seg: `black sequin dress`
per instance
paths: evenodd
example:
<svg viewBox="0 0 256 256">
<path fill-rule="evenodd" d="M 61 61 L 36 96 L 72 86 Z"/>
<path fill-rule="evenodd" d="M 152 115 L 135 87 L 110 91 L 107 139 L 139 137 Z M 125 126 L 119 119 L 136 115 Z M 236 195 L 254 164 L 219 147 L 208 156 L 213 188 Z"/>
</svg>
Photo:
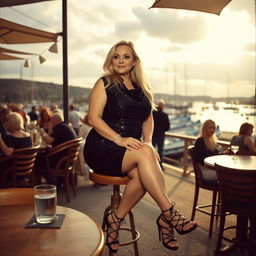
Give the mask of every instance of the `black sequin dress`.
<svg viewBox="0 0 256 256">
<path fill-rule="evenodd" d="M 132 137 L 140 139 L 142 134 L 142 127 L 143 123 L 149 115 L 151 111 L 151 104 L 142 91 L 141 88 L 134 84 L 134 89 L 128 90 L 123 84 L 117 88 L 115 85 L 110 86 L 106 88 L 107 99 L 102 118 L 111 128 L 123 137 Z M 87 137 L 84 149 L 84 157 L 86 162 L 94 172 L 106 175 L 115 176 L 124 176 L 121 171 L 122 162 L 126 149 L 125 147 L 121 147 L 100 135 L 92 128 Z M 106 81 L 103 77 L 104 84 L 106 87 Z"/>
</svg>

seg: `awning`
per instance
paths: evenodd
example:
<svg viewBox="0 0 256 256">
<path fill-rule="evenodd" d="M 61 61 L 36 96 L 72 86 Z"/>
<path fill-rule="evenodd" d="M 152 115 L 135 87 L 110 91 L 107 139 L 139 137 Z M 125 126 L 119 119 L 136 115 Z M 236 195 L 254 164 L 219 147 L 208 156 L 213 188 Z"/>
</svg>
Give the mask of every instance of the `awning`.
<svg viewBox="0 0 256 256">
<path fill-rule="evenodd" d="M 19 60 L 24 59 L 24 58 L 13 56 L 6 54 L 5 54 L 1 52 L 0 53 L 0 60 Z"/>
<path fill-rule="evenodd" d="M 10 55 L 6 53 L 10 53 L 13 54 L 30 55 L 36 55 L 38 54 L 25 52 L 13 50 L 1 47 L 0 48 L 0 60 L 19 60 L 24 59 L 26 58 Z"/>
<path fill-rule="evenodd" d="M 51 0 L 1 0 L 0 3 L 0 7 L 14 6 L 19 5 L 29 4 L 38 2 L 47 1 L 53 1 Z"/>
<path fill-rule="evenodd" d="M 5 44 L 16 44 L 33 43 L 52 42 L 56 42 L 57 38 L 60 33 L 52 33 L 41 30 L 35 29 L 6 20 L 0 18 L 0 43 Z"/>
<path fill-rule="evenodd" d="M 1 47 L 0 48 L 0 53 L 9 53 L 16 54 L 31 55 L 37 55 L 35 53 L 31 53 L 19 51 L 9 49 Z"/>
</svg>

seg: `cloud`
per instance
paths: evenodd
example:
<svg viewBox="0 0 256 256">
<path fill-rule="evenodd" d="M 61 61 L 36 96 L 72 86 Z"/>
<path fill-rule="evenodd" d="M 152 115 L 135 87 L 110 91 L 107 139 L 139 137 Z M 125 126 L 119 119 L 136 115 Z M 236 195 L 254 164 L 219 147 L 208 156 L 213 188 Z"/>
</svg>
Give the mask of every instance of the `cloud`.
<svg viewBox="0 0 256 256">
<path fill-rule="evenodd" d="M 206 22 L 203 16 L 199 15 L 183 17 L 179 16 L 178 13 L 169 13 L 164 10 L 150 10 L 146 12 L 143 8 L 139 7 L 134 7 L 133 12 L 141 26 L 137 26 L 138 28 L 142 28 L 145 33 L 152 37 L 156 37 L 160 38 L 167 39 L 171 42 L 175 43 L 186 44 L 201 40 L 205 38 L 207 29 Z"/>
<path fill-rule="evenodd" d="M 117 36 L 121 38 L 131 38 L 129 39 L 134 40 L 138 37 L 142 30 L 142 25 L 137 22 L 124 21 L 122 22 L 118 22 L 115 27 L 115 32 L 116 36 Z"/>
</svg>

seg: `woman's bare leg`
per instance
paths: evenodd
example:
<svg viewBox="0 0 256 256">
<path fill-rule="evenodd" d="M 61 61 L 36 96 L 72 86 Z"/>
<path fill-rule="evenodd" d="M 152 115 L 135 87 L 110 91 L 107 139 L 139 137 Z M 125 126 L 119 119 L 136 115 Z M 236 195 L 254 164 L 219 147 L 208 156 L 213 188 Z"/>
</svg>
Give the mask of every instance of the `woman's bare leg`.
<svg viewBox="0 0 256 256">
<path fill-rule="evenodd" d="M 151 146 L 145 144 L 141 149 L 135 150 L 130 150 L 132 151 L 127 150 L 124 156 L 122 167 L 123 172 L 130 172 L 128 171 L 136 167 L 137 167 L 138 173 L 139 178 L 142 185 L 159 206 L 162 211 L 169 209 L 172 205 L 165 191 L 165 185 L 164 176 L 159 164 L 156 158 L 154 150 Z"/>
<path fill-rule="evenodd" d="M 128 172 L 137 166 L 138 176 L 142 185 L 158 205 L 161 210 L 166 212 L 162 214 L 164 214 L 167 219 L 171 219 L 171 212 L 166 210 L 171 208 L 173 205 L 169 199 L 167 194 L 165 190 L 165 185 L 164 176 L 160 166 L 156 158 L 155 153 L 153 147 L 145 143 L 142 148 L 137 150 L 133 150 L 129 151 L 127 150 L 124 156 L 122 167 L 123 172 Z M 195 225 L 195 222 L 191 221 L 183 227 L 183 230 L 188 230 Z M 121 205 L 127 205 L 129 200 L 133 201 L 133 199 L 127 196 Z M 130 211 L 127 208 L 126 211 Z"/>
<path fill-rule="evenodd" d="M 151 146 L 146 144 L 140 149 L 136 150 L 126 151 L 123 161 L 122 168 L 123 172 L 127 174 L 131 179 L 126 186 L 122 199 L 115 213 L 117 217 L 122 218 L 129 212 L 144 195 L 146 191 L 147 191 L 158 205 L 161 210 L 165 211 L 173 206 L 171 201 L 169 199 L 165 190 L 165 185 L 164 176 L 160 166 L 156 158 L 154 150 Z M 171 247 L 179 246 L 178 241 L 171 241 L 166 244 Z M 163 227 L 169 228 L 169 232 L 171 232 L 172 227 L 160 220 L 160 225 Z M 190 222 L 185 225 L 184 230 L 189 229 L 194 226 L 194 222 Z M 110 215 L 108 220 L 110 224 L 112 220 L 116 220 L 114 216 Z M 171 218 L 171 213 L 169 210 L 165 215 L 166 218 Z M 113 250 L 118 248 L 118 244 L 113 244 L 112 246 Z M 169 234 L 163 234 L 163 239 L 168 239 Z M 117 231 L 116 237 L 118 234 L 118 229 L 114 229 Z M 112 233 L 112 235 L 116 236 Z"/>
<path fill-rule="evenodd" d="M 144 195 L 145 195 L 146 191 L 142 184 L 141 185 L 140 179 L 138 175 L 138 171 L 136 167 L 127 173 L 130 179 L 126 186 L 125 187 L 121 202 L 120 203 L 117 209 L 116 214 L 117 216 L 121 218 L 125 217 L 128 212 L 139 202 Z"/>
<path fill-rule="evenodd" d="M 130 171 L 126 174 L 128 175 L 130 179 L 126 186 L 123 194 L 122 199 L 116 211 L 115 210 L 115 215 L 111 213 L 108 217 L 108 221 L 109 223 L 113 223 L 113 221 L 117 221 L 117 220 L 116 216 L 121 219 L 125 217 L 129 212 L 145 194 L 146 192 L 140 181 L 137 168 L 135 168 Z M 118 232 L 119 226 L 115 224 L 113 224 L 110 229 L 111 233 L 111 237 L 107 237 L 109 244 L 113 241 L 118 238 Z M 118 248 L 118 244 L 112 244 L 111 247 L 112 249 L 117 250 Z"/>
<path fill-rule="evenodd" d="M 145 194 L 146 190 L 142 184 L 141 179 L 139 175 L 139 171 L 138 167 L 136 167 L 126 173 L 130 178 L 130 180 L 126 186 L 122 199 L 117 209 L 116 214 L 119 218 L 125 217 L 128 212 L 136 205 Z M 166 209 L 170 208 L 171 204 L 165 192 L 165 186 L 164 177 L 159 164 L 155 157 L 154 151 L 150 147 L 147 152 L 150 156 L 149 158 L 147 154 L 147 161 L 150 161 L 149 165 L 144 166 L 144 164 L 139 168 L 145 168 L 149 169 L 151 164 L 153 166 L 153 170 L 156 170 L 155 174 L 151 175 L 150 171 L 146 172 L 146 174 L 151 176 L 146 179 L 152 180 L 152 185 L 148 184 L 146 185 L 154 187 L 157 190 L 163 191 L 158 194 L 158 192 L 156 197 L 161 197 L 161 194 L 165 193 L 165 197 L 162 201 L 166 200 Z M 161 226 L 166 228 L 163 234 L 163 239 L 169 247 L 178 247 L 179 243 L 175 240 L 170 241 L 170 233 L 168 232 L 173 232 L 169 224 L 164 222 L 160 219 Z M 119 245 L 113 245 L 113 248 L 117 249 Z M 125 168 L 125 163 L 123 160 L 123 168 Z M 145 145 L 146 151 L 148 146 L 149 145 Z M 142 157 L 141 152 L 140 153 L 140 157 Z M 153 158 L 153 161 L 149 160 Z M 126 152 L 131 152 L 130 150 Z"/>
</svg>

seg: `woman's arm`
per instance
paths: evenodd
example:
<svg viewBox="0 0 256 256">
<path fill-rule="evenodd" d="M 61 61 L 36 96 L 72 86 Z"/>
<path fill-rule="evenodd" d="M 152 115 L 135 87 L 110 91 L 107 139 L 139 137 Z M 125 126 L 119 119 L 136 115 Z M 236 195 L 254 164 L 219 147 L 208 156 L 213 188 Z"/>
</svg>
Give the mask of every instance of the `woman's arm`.
<svg viewBox="0 0 256 256">
<path fill-rule="evenodd" d="M 144 122 L 142 127 L 142 131 L 143 139 L 144 143 L 149 144 L 153 147 L 155 153 L 156 160 L 159 161 L 160 161 L 160 157 L 157 151 L 153 146 L 152 143 L 152 138 L 154 126 L 153 116 L 152 112 L 151 112 L 147 119 Z"/>
<path fill-rule="evenodd" d="M 94 87 L 91 92 L 89 104 L 88 120 L 90 125 L 102 136 L 120 146 L 125 147 L 130 150 L 132 149 L 136 149 L 140 148 L 143 144 L 138 140 L 134 138 L 131 137 L 127 138 L 123 138 L 117 133 L 107 125 L 107 124 L 102 118 L 103 112 L 107 101 L 107 97 L 103 81 L 102 79 L 99 79 L 96 83 Z"/>
<path fill-rule="evenodd" d="M 247 136 L 246 136 L 244 141 L 245 145 L 249 148 L 249 150 L 255 153 L 256 153 L 256 148 L 251 137 Z"/>
<path fill-rule="evenodd" d="M 1 134 L 0 135 L 0 147 L 2 151 L 5 155 L 10 156 L 13 154 L 14 148 L 8 147 L 2 139 Z"/>
<path fill-rule="evenodd" d="M 203 138 L 199 137 L 195 142 L 194 147 L 195 157 L 197 162 L 201 164 L 204 164 L 205 152 L 205 150 Z"/>
<path fill-rule="evenodd" d="M 142 131 L 143 139 L 145 143 L 152 143 L 152 137 L 154 125 L 152 111 L 146 120 L 145 120 L 143 124 Z"/>
<path fill-rule="evenodd" d="M 89 104 L 88 121 L 91 126 L 102 136 L 108 139 L 109 140 L 113 141 L 114 139 L 118 134 L 106 124 L 102 118 L 103 112 L 107 101 L 107 97 L 102 78 L 101 80 L 100 78 L 96 83 L 94 87 L 91 92 Z"/>
</svg>

